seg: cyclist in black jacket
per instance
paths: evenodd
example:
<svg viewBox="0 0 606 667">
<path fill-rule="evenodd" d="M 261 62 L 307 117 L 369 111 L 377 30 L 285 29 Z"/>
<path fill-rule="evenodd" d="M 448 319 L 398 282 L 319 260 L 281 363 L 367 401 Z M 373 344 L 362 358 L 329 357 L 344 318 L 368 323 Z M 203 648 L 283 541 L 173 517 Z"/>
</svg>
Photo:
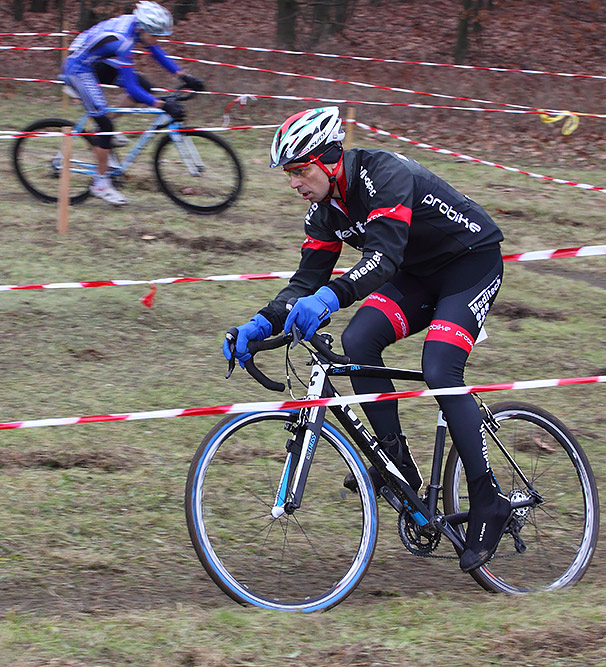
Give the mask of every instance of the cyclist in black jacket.
<svg viewBox="0 0 606 667">
<path fill-rule="evenodd" d="M 343 348 L 353 363 L 383 365 L 382 352 L 386 346 L 422 330 L 427 330 L 422 357 L 422 370 L 429 388 L 463 386 L 464 365 L 481 331 L 484 321 L 501 285 L 503 266 L 500 248 L 502 233 L 484 209 L 414 160 L 385 150 L 354 149 L 343 151 L 341 142 L 344 136 L 337 106 L 303 111 L 288 118 L 276 132 L 271 148 L 271 167 L 281 166 L 289 178 L 290 186 L 311 204 L 305 220 L 306 238 L 302 244 L 300 266 L 285 288 L 247 323 L 237 328 L 236 356 L 242 363 L 250 357 L 247 347 L 248 340 L 260 340 L 296 325 L 308 340 L 324 320 L 338 310 L 364 300 L 342 335 Z M 470 394 L 437 397 L 464 465 L 469 486 L 470 510 L 466 546 L 459 563 L 465 572 L 480 566 L 492 557 L 510 517 L 510 501 L 500 493 L 489 464 L 482 416 L 474 398 Z M 363 408 L 382 445 L 391 453 L 416 491 L 423 482 L 399 424 L 397 401 L 363 403 Z M 362 252 L 362 259 L 344 275 L 330 279 L 344 242 Z M 355 393 L 378 393 L 395 391 L 390 379 L 351 378 Z M 376 489 L 383 484 L 377 470 L 370 470 Z M 296 305 L 287 313 L 286 303 L 296 296 Z M 344 485 L 355 489 L 355 482 L 347 477 Z M 230 356 L 227 342 L 223 354 Z"/>
</svg>

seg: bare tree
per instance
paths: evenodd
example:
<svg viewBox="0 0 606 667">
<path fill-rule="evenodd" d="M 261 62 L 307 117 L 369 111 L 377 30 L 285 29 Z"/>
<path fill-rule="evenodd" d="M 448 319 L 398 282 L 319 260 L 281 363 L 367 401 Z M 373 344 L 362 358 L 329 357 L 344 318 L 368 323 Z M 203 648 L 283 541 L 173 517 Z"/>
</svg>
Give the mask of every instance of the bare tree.
<svg viewBox="0 0 606 667">
<path fill-rule="evenodd" d="M 349 4 L 349 0 L 316 0 L 313 3 L 313 11 L 311 45 L 315 45 L 325 36 L 341 32 L 344 28 L 348 14 Z"/>
<path fill-rule="evenodd" d="M 13 0 L 12 5 L 13 15 L 14 21 L 21 21 L 23 17 L 23 0 Z"/>
<path fill-rule="evenodd" d="M 276 41 L 279 47 L 283 48 L 292 49 L 295 47 L 296 39 L 296 25 L 298 10 L 297 0 L 277 0 L 277 18 Z"/>
<path fill-rule="evenodd" d="M 481 10 L 485 7 L 492 8 L 492 0 L 461 0 L 461 10 L 459 16 L 454 56 L 455 64 L 462 64 L 466 56 L 469 44 L 469 36 L 470 28 L 474 33 L 479 34 L 482 28 L 481 21 Z"/>
<path fill-rule="evenodd" d="M 176 22 L 186 17 L 188 13 L 192 12 L 196 12 L 198 9 L 198 0 L 178 0 L 175 5 L 172 13 L 175 21 Z"/>
<path fill-rule="evenodd" d="M 89 4 L 88 0 L 80 0 L 79 5 L 79 12 L 77 26 L 77 31 L 83 31 L 94 25 L 97 21 L 97 17 L 93 9 Z M 94 5 L 94 2 L 90 3 Z"/>
</svg>

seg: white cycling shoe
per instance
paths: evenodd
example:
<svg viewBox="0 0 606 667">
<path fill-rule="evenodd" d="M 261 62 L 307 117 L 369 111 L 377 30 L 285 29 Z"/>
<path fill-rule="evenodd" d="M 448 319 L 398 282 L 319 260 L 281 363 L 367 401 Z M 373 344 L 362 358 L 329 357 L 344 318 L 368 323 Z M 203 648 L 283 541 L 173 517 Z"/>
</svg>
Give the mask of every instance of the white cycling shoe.
<svg viewBox="0 0 606 667">
<path fill-rule="evenodd" d="M 112 136 L 110 142 L 112 147 L 120 147 L 128 145 L 130 142 L 130 140 L 126 135 L 117 134 Z"/>
<path fill-rule="evenodd" d="M 92 195 L 102 199 L 115 206 L 119 206 L 127 204 L 129 200 L 112 186 L 111 182 L 102 182 L 100 183 L 93 183 L 90 187 L 90 192 Z"/>
</svg>

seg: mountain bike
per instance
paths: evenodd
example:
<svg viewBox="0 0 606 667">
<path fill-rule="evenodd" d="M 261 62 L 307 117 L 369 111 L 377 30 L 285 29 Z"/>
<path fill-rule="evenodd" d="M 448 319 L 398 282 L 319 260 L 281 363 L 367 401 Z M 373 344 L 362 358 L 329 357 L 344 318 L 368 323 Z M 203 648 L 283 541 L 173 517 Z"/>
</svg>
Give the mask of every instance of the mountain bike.
<svg viewBox="0 0 606 667">
<path fill-rule="evenodd" d="M 234 204 L 241 192 L 243 179 L 243 170 L 239 159 L 232 147 L 220 137 L 210 132 L 185 128 L 182 123 L 173 119 L 160 108 L 126 108 L 112 107 L 107 111 L 122 114 L 151 114 L 153 118 L 147 129 L 143 132 L 123 159 L 112 149 L 108 173 L 118 187 L 134 161 L 158 130 L 167 130 L 161 136 L 153 156 L 154 171 L 161 190 L 174 202 L 188 211 L 199 214 L 211 214 L 220 212 Z M 78 204 L 87 199 L 92 178 L 97 171 L 97 163 L 93 149 L 96 137 L 84 134 L 90 115 L 85 112 L 77 122 L 59 118 L 47 118 L 30 123 L 22 132 L 30 136 L 19 137 L 13 145 L 12 160 L 16 175 L 25 188 L 37 198 L 45 202 L 56 202 L 58 198 L 59 178 L 63 165 L 62 136 L 46 136 L 36 134 L 48 132 L 58 133 L 65 127 L 71 127 L 73 135 L 70 165 L 70 204 Z M 166 98 L 182 102 L 191 98 L 194 94 L 178 92 Z"/>
<path fill-rule="evenodd" d="M 213 581 L 236 602 L 277 610 L 310 612 L 329 609 L 344 600 L 363 578 L 371 562 L 378 533 L 377 496 L 386 500 L 396 513 L 401 543 L 415 556 L 457 559 L 464 547 L 468 505 L 466 478 L 456 449 L 451 447 L 445 462 L 447 423 L 439 410 L 430 479 L 421 497 L 414 492 L 395 463 L 347 404 L 248 413 L 225 417 L 204 438 L 192 460 L 187 479 L 185 502 L 187 525 L 196 554 Z M 502 492 L 509 497 L 513 513 L 493 559 L 469 573 L 486 591 L 514 594 L 563 588 L 579 580 L 589 566 L 598 538 L 599 506 L 596 482 L 587 458 L 573 435 L 558 419 L 539 407 L 516 401 L 499 402 L 490 407 L 475 394 L 483 414 L 492 469 Z M 305 399 L 339 397 L 332 383 L 334 378 L 351 376 L 380 377 L 419 382 L 424 379 L 421 371 L 350 364 L 348 359 L 332 352 L 330 335 L 316 334 L 307 348 L 311 368 Z M 291 388 L 289 348 L 295 341 L 292 333 L 248 345 L 253 357 L 245 365 L 250 374 L 266 388 L 283 392 L 285 385 L 266 376 L 255 364 L 254 355 L 263 350 L 287 346 L 287 381 Z M 380 472 L 385 483 L 376 493 L 360 453 Z M 442 541 L 452 544 L 457 555 L 445 556 L 435 553 Z M 343 489 L 343 479 L 350 472 L 357 482 L 357 492 Z M 325 420 L 328 409 L 341 428 Z M 238 330 L 227 332 L 233 341 Z"/>
</svg>

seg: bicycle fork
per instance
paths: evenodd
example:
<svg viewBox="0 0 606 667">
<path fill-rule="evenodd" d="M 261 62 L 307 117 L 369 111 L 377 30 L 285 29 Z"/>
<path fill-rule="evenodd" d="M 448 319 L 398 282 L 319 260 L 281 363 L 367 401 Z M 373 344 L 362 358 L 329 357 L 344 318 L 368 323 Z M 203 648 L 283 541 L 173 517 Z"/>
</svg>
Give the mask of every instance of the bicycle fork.
<svg viewBox="0 0 606 667">
<path fill-rule="evenodd" d="M 191 176 L 196 177 L 200 177 L 205 169 L 205 166 L 192 139 L 188 136 L 179 132 L 171 132 L 171 138 Z"/>
<path fill-rule="evenodd" d="M 288 452 L 273 507 L 271 513 L 274 518 L 278 518 L 284 514 L 293 514 L 301 505 L 305 486 L 317 444 L 319 440 L 327 408 L 318 406 L 301 410 L 297 421 L 292 428 L 295 437 L 287 442 L 286 448 Z M 316 365 L 311 377 L 307 399 L 315 399 L 320 397 L 325 378 L 325 374 L 320 366 Z"/>
</svg>

